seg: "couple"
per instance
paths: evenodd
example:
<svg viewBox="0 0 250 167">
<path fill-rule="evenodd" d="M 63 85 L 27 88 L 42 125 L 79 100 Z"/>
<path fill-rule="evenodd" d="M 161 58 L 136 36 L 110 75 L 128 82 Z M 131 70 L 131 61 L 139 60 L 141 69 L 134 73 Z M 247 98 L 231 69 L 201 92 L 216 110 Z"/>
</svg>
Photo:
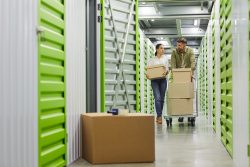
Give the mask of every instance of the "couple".
<svg viewBox="0 0 250 167">
<path fill-rule="evenodd" d="M 192 48 L 186 46 L 187 42 L 185 38 L 179 38 L 177 41 L 177 45 L 176 49 L 173 50 L 171 56 L 171 68 L 191 68 L 193 72 L 195 69 L 195 60 L 194 53 Z M 165 78 L 163 79 L 159 79 L 151 80 L 151 84 L 155 101 L 155 106 L 157 115 L 156 120 L 157 124 L 162 124 L 162 112 L 164 103 L 164 99 L 167 86 L 167 82 Z M 168 63 L 167 57 L 164 54 L 164 48 L 162 44 L 157 44 L 156 47 L 155 57 L 149 60 L 148 65 L 149 66 L 160 64 L 164 64 L 166 66 L 166 70 L 163 75 L 167 76 L 169 72 Z"/>
</svg>

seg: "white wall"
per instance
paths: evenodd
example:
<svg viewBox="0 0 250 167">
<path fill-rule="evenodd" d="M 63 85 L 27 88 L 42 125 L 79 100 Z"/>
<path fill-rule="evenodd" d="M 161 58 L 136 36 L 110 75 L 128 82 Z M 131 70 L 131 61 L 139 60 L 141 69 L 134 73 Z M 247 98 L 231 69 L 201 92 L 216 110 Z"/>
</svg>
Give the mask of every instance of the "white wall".
<svg viewBox="0 0 250 167">
<path fill-rule="evenodd" d="M 81 136 L 80 119 L 80 115 L 86 111 L 86 85 L 85 81 L 86 75 L 86 65 L 85 42 L 86 35 L 85 30 L 85 0 L 71 0 L 66 2 L 66 76 L 67 80 L 66 83 L 67 87 L 66 91 L 67 97 L 66 102 L 67 100 L 66 108 L 67 106 L 67 120 L 68 142 L 68 163 L 71 163 L 77 159 L 81 156 Z"/>
<path fill-rule="evenodd" d="M 31 0 L 19 0 L 4 1 L 0 1 L 0 52 L 0 123 L 0 167 L 36 167 L 38 159 L 38 135 L 37 131 L 38 127 L 38 110 L 37 106 L 38 102 L 38 82 L 37 84 L 38 76 L 38 62 L 36 26 L 37 24 L 37 0 L 29 1 Z"/>
<path fill-rule="evenodd" d="M 249 161 L 247 147 L 249 143 L 249 91 L 249 61 L 248 42 L 249 38 L 248 34 L 249 34 L 248 26 L 249 22 L 248 11 L 248 0 L 242 0 L 240 4 L 238 0 L 232 0 L 232 9 L 233 39 L 233 54 L 232 58 L 233 80 L 233 105 L 232 103 L 233 111 L 233 158 L 235 167 L 249 167 Z"/>
</svg>

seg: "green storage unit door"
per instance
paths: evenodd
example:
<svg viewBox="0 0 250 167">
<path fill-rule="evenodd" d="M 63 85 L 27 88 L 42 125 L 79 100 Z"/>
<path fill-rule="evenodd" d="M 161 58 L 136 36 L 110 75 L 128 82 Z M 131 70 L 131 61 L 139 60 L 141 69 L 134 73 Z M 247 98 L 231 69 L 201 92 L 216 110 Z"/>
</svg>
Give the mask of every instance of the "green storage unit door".
<svg viewBox="0 0 250 167">
<path fill-rule="evenodd" d="M 213 128 L 216 132 L 216 70 L 215 66 L 216 62 L 215 60 L 216 55 L 215 50 L 215 13 L 213 10 L 212 17 L 212 66 L 213 72 L 212 70 L 213 86 L 212 105 L 212 109 L 213 121 Z"/>
<path fill-rule="evenodd" d="M 64 4 L 64 0 L 40 0 L 38 8 L 39 10 L 39 29 L 40 29 L 38 41 L 38 106 L 38 136 L 39 145 L 38 152 L 39 166 L 66 166 L 66 150 L 67 146 L 66 135 L 66 130 L 65 91 L 65 27 L 64 12 L 65 8 Z"/>
<path fill-rule="evenodd" d="M 150 113 L 154 114 L 154 100 L 153 93 L 151 85 L 151 81 L 146 78 L 146 71 L 144 71 L 144 96 L 143 101 L 144 99 L 144 112 L 146 113 Z M 140 56 L 143 56 L 143 63 L 142 63 L 145 68 L 147 65 L 148 60 L 154 56 L 154 47 L 150 40 L 147 38 L 145 38 L 144 41 L 140 41 L 143 42 L 144 52 L 144 54 Z"/>
<path fill-rule="evenodd" d="M 206 114 L 207 117 L 208 115 L 208 86 L 207 63 L 207 54 L 208 56 L 207 47 L 207 34 L 202 40 L 200 48 L 200 53 L 199 53 L 197 69 L 198 75 L 198 93 L 199 97 L 198 99 L 199 109 Z"/>
<path fill-rule="evenodd" d="M 222 141 L 230 155 L 233 156 L 233 138 L 232 134 L 233 134 L 232 112 L 232 35 L 231 14 L 232 4 L 231 0 L 221 0 L 220 3 L 220 22 L 221 34 L 220 32 L 221 38 L 221 63 L 220 61 L 221 67 L 221 129 L 221 133 Z"/>
<path fill-rule="evenodd" d="M 207 118 L 208 114 L 207 112 L 208 110 L 207 106 L 208 108 L 207 93 L 208 89 L 207 78 L 207 35 L 203 38 L 202 57 L 202 68 L 203 66 L 202 75 L 202 111 L 205 112 Z"/>
<path fill-rule="evenodd" d="M 148 108 L 147 101 L 148 103 L 147 96 L 147 88 L 148 84 L 147 79 L 148 78 L 144 77 L 144 112 L 147 113 Z M 142 42 L 144 42 L 144 64 L 146 67 L 148 59 L 147 56 L 147 40 L 146 39 Z"/>
<path fill-rule="evenodd" d="M 154 112 L 155 107 L 154 102 L 153 90 L 152 89 L 151 82 L 152 81 L 148 80 L 148 88 L 149 94 L 148 98 L 150 99 L 149 108 L 150 108 L 149 113 L 153 114 Z M 148 57 L 150 58 L 154 57 L 154 46 L 152 45 L 148 45 L 150 52 L 149 50 L 149 54 Z"/>
<path fill-rule="evenodd" d="M 111 109 L 115 107 L 122 108 L 128 108 L 132 112 L 136 112 L 136 106 L 138 111 L 139 90 L 138 85 L 139 70 L 138 47 L 138 35 L 137 8 L 138 2 L 134 0 L 102 0 L 102 9 L 101 38 L 101 111 L 104 112 Z"/>
<path fill-rule="evenodd" d="M 223 144 L 226 145 L 226 98 L 225 100 L 226 94 L 226 75 L 225 60 L 225 56 L 223 50 L 224 46 L 223 39 L 225 31 L 223 26 L 224 24 L 224 5 L 222 0 L 220 2 L 220 39 L 221 43 L 220 44 L 221 46 L 220 51 L 221 49 L 220 59 L 220 63 L 221 81 L 221 121 L 221 139 Z"/>
<path fill-rule="evenodd" d="M 141 66 L 139 62 L 140 60 L 140 56 L 136 56 L 137 58 L 136 63 L 137 61 L 136 74 L 136 86 L 137 84 L 136 88 L 137 92 L 136 93 L 136 109 L 137 113 L 139 111 L 141 112 L 142 111 L 141 106 L 142 105 L 141 102 L 142 104 L 141 99 L 141 78 L 142 80 L 144 79 L 140 77 L 141 75 L 141 70 L 140 72 Z M 138 37 L 137 38 L 138 42 L 137 40 L 138 45 L 135 47 L 138 47 L 138 50 L 137 50 L 140 54 L 139 50 L 140 52 L 141 41 L 138 39 L 142 39 L 140 38 L 140 34 L 138 33 L 137 32 Z M 138 32 L 138 31 L 140 30 L 136 31 Z"/>
<path fill-rule="evenodd" d="M 205 75 L 206 73 L 205 82 L 205 90 L 206 88 L 205 95 L 205 99 L 206 97 L 205 104 L 206 114 L 208 118 L 208 35 L 206 35 L 205 46 L 205 56 L 204 54 L 205 58 L 205 71 L 206 69 Z"/>
</svg>

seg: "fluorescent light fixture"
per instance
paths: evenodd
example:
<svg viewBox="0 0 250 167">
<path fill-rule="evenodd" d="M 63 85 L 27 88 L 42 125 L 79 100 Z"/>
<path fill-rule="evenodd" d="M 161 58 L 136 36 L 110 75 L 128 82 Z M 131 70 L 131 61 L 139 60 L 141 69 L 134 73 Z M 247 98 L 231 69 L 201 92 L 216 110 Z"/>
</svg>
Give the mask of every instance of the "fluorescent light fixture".
<svg viewBox="0 0 250 167">
<path fill-rule="evenodd" d="M 145 3 L 147 2 L 142 2 L 143 5 L 147 4 Z"/>
<path fill-rule="evenodd" d="M 194 21 L 194 26 L 197 26 L 198 24 L 198 20 L 196 18 Z"/>
<path fill-rule="evenodd" d="M 151 19 L 151 21 L 154 21 L 154 19 Z"/>
</svg>

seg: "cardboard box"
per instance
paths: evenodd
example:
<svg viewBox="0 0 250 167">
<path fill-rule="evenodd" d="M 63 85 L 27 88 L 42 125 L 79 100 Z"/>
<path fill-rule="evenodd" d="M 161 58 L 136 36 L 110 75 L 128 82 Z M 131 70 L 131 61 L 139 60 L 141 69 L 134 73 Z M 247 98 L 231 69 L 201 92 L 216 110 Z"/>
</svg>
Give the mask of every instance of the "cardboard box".
<svg viewBox="0 0 250 167">
<path fill-rule="evenodd" d="M 167 112 L 168 110 L 168 115 L 192 115 L 194 111 L 193 110 L 193 99 L 168 99 L 168 106 L 167 104 L 168 109 Z"/>
<path fill-rule="evenodd" d="M 155 145 L 154 122 L 154 116 L 152 115 L 136 113 L 130 113 L 126 116 L 113 116 L 110 114 L 92 113 L 82 114 L 82 148 L 83 158 L 90 162 L 94 164 L 115 163 L 143 162 L 153 162 L 155 159 Z"/>
<path fill-rule="evenodd" d="M 194 96 L 194 84 L 193 82 L 190 82 L 186 83 L 169 83 L 168 88 L 168 98 L 193 98 Z"/>
<path fill-rule="evenodd" d="M 167 78 L 165 77 L 167 76 L 162 74 L 166 71 L 166 66 L 162 64 L 158 65 L 150 66 L 147 66 L 147 74 L 150 80 L 153 79 L 154 79 Z"/>
<path fill-rule="evenodd" d="M 174 69 L 172 70 L 173 74 L 173 82 L 178 83 L 182 83 L 191 82 L 192 72 L 191 68 L 181 68 L 177 69 Z"/>
</svg>

